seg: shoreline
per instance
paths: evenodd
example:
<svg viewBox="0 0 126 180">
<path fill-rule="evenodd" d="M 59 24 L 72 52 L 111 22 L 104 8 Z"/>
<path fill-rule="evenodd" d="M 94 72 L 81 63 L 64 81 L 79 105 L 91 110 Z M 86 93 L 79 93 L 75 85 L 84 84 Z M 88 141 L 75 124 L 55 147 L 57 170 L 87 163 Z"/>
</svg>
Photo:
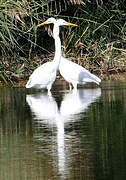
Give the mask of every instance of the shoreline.
<svg viewBox="0 0 126 180">
<path fill-rule="evenodd" d="M 18 58 L 18 62 L 16 64 L 14 58 L 9 58 L 1 60 L 0 65 L 0 85 L 10 85 L 12 86 L 16 84 L 24 84 L 29 78 L 29 77 L 36 68 L 41 65 L 52 60 L 53 58 L 53 54 L 49 55 L 36 56 L 30 59 L 21 57 Z M 126 80 L 126 67 L 125 63 L 119 63 L 113 60 L 113 64 L 111 66 L 107 64 L 106 64 L 105 60 L 99 61 L 98 62 L 95 60 L 93 61 L 90 59 L 82 57 L 76 57 L 72 55 L 71 56 L 73 57 L 67 57 L 69 60 L 75 63 L 80 65 L 91 72 L 92 73 L 99 77 L 102 81 L 115 80 L 119 80 L 123 81 Z M 63 80 L 63 79 L 58 71 L 57 75 L 57 79 L 59 80 Z M 123 58 L 122 62 L 125 62 L 125 59 Z"/>
<path fill-rule="evenodd" d="M 119 72 L 121 73 L 109 74 L 109 77 L 108 75 L 104 75 L 104 78 L 102 78 L 101 84 L 103 80 L 105 82 L 109 81 L 111 82 L 112 81 L 116 81 L 114 82 L 118 81 L 122 82 L 126 82 L 126 72 Z M 28 79 L 19 79 L 21 80 L 17 79 L 19 80 L 13 81 L 13 83 L 7 82 L 9 83 L 6 83 L 2 81 L 0 81 L 0 87 L 7 87 L 5 86 L 12 87 L 25 87 L 25 85 Z M 68 82 L 67 82 L 59 75 L 57 75 L 57 78 L 54 83 L 55 85 L 59 84 L 65 86 L 63 85 L 68 86 Z M 93 83 L 87 83 L 85 86 L 88 86 L 87 87 L 91 85 L 92 87 L 92 84 L 94 84 L 93 86 L 94 86 L 96 85 Z M 83 87 L 84 85 L 82 86 L 80 87 Z"/>
</svg>

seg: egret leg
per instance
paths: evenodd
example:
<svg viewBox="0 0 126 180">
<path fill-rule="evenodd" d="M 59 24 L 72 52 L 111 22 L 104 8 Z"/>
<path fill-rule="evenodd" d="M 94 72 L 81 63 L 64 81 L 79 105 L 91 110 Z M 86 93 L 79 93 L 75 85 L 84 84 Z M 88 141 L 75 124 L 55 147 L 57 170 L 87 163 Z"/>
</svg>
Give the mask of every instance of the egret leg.
<svg viewBox="0 0 126 180">
<path fill-rule="evenodd" d="M 52 97 L 52 95 L 51 91 L 48 91 L 48 96 L 51 97 Z"/>
<path fill-rule="evenodd" d="M 52 94 L 50 90 L 52 89 L 50 88 L 48 88 L 48 94 L 51 98 Z"/>
<path fill-rule="evenodd" d="M 69 90 L 71 91 L 72 90 L 72 86 L 69 82 Z"/>
<path fill-rule="evenodd" d="M 49 97 L 50 96 L 53 94 L 51 94 L 51 90 L 52 84 L 49 84 L 47 87 Z"/>
<path fill-rule="evenodd" d="M 73 83 L 73 84 L 74 89 L 72 90 L 77 91 L 77 83 Z"/>
</svg>

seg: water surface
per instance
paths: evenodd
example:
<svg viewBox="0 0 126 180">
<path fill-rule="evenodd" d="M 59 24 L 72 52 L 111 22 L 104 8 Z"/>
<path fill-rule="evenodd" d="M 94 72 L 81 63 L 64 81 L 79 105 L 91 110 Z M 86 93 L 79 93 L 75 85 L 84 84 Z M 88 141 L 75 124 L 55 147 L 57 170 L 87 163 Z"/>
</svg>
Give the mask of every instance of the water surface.
<svg viewBox="0 0 126 180">
<path fill-rule="evenodd" d="M 126 179 L 126 116 L 126 82 L 106 82 L 102 84 L 101 88 L 92 88 L 92 87 L 80 89 L 76 92 L 70 91 L 58 85 L 53 88 L 52 95 L 49 96 L 46 92 L 40 92 L 33 90 L 28 90 L 24 88 L 19 88 L 1 87 L 0 90 L 0 180 L 17 180 L 21 179 L 38 180 L 57 180 L 61 179 L 94 180 L 117 180 Z"/>
</svg>

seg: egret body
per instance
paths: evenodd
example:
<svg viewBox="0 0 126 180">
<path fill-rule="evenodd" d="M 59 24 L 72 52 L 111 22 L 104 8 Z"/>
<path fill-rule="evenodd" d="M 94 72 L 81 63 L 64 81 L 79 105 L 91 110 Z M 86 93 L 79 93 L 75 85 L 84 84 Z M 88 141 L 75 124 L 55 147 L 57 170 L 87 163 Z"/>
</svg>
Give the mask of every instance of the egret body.
<svg viewBox="0 0 126 180">
<path fill-rule="evenodd" d="M 52 87 L 52 85 L 56 78 L 56 73 L 59 67 L 59 65 L 61 57 L 61 41 L 59 35 L 59 26 L 65 25 L 68 26 L 74 26 L 76 25 L 71 23 L 64 21 L 66 20 L 59 19 L 57 22 L 55 18 L 49 18 L 49 19 L 42 23 L 38 25 L 38 27 L 43 26 L 43 25 L 52 23 L 56 25 L 54 26 L 53 31 L 53 37 L 55 40 L 55 55 L 53 61 L 51 62 L 44 63 L 44 64 L 40 66 L 36 69 L 34 71 L 29 78 L 29 79 L 26 85 L 26 88 L 33 88 L 31 87 L 37 88 L 41 88 L 39 89 L 46 88 L 48 90 L 48 94 L 49 93 Z"/>
<path fill-rule="evenodd" d="M 73 62 L 62 56 L 61 57 L 61 58 L 59 66 L 59 71 L 62 76 L 68 83 L 73 85 L 75 91 L 77 88 L 78 83 L 79 85 L 83 85 L 87 83 L 88 82 L 93 82 L 99 85 L 99 84 L 101 81 L 102 80 L 95 75 L 91 73 L 83 67 Z M 54 28 L 59 28 L 59 26 L 57 26 L 59 20 L 56 20 L 54 23 Z M 58 44 L 56 43 L 55 42 L 56 48 L 58 48 Z"/>
</svg>

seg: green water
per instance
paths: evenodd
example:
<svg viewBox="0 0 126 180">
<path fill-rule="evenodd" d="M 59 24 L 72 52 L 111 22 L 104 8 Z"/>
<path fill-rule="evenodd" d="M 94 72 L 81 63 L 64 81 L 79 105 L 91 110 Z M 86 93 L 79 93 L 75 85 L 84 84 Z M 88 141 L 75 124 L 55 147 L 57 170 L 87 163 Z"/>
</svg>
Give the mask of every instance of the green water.
<svg viewBox="0 0 126 180">
<path fill-rule="evenodd" d="M 69 91 L 58 85 L 53 88 L 52 96 L 48 96 L 46 92 L 39 92 L 22 88 L 0 87 L 0 180 L 70 180 L 121 180 L 126 179 L 126 82 L 103 82 L 100 88 L 92 88 L 92 87 L 80 89 L 75 93 Z"/>
</svg>

